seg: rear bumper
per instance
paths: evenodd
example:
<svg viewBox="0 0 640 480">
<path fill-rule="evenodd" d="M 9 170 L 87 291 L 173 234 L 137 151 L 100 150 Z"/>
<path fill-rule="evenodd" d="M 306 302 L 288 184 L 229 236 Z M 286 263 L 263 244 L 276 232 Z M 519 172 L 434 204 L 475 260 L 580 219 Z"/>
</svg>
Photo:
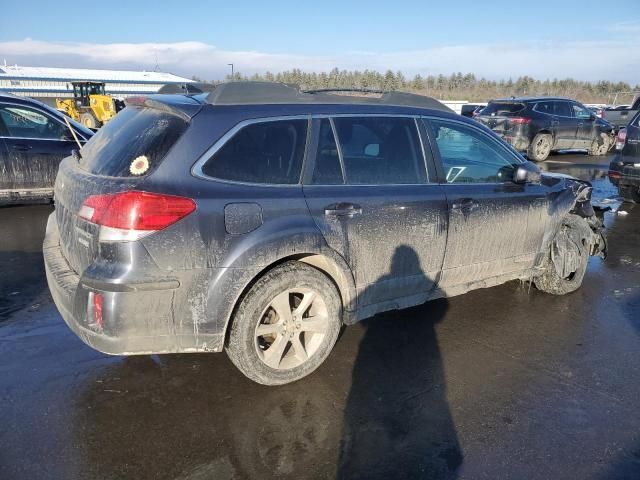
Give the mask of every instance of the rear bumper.
<svg viewBox="0 0 640 480">
<path fill-rule="evenodd" d="M 129 284 L 111 282 L 107 279 L 99 282 L 89 278 L 83 278 L 71 269 L 61 250 L 57 223 L 54 212 L 49 218 L 43 248 L 47 281 L 55 304 L 68 327 L 85 343 L 96 350 L 113 355 L 133 355 L 161 353 L 180 353 L 221 351 L 224 338 L 223 331 L 199 331 L 198 324 L 194 327 L 187 321 L 191 313 L 184 307 L 189 303 L 181 300 L 180 282 L 174 280 Z M 101 294 L 103 298 L 103 326 L 98 326 L 92 317 L 91 294 Z"/>
</svg>

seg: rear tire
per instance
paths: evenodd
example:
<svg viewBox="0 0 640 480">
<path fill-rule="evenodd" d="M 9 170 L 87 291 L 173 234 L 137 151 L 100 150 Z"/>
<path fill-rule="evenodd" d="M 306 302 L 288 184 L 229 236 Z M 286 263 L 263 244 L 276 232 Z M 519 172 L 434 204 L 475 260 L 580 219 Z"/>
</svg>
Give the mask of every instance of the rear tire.
<svg viewBox="0 0 640 480">
<path fill-rule="evenodd" d="M 591 249 L 590 240 L 592 233 L 590 226 L 584 218 L 570 213 L 565 217 L 560 228 L 552 242 L 547 256 L 543 264 L 544 272 L 534 279 L 534 284 L 539 290 L 556 295 L 562 295 L 573 292 L 581 286 L 586 271 Z M 561 265 L 560 257 L 564 256 L 568 261 L 567 255 L 576 255 L 575 262 L 563 273 L 558 272 L 557 264 Z"/>
<path fill-rule="evenodd" d="M 242 300 L 232 320 L 227 348 L 227 354 L 236 367 L 251 380 L 264 385 L 279 385 L 294 382 L 310 374 L 323 363 L 331 351 L 338 337 L 342 323 L 342 304 L 338 291 L 330 279 L 320 271 L 303 263 L 292 261 L 278 266 L 264 274 L 251 288 Z"/>
<path fill-rule="evenodd" d="M 99 128 L 100 124 L 96 118 L 90 113 L 85 113 L 81 114 L 80 119 L 81 123 L 86 127 L 91 129 L 95 129 Z"/>
<path fill-rule="evenodd" d="M 553 139 L 551 135 L 543 133 L 538 133 L 533 139 L 529 146 L 527 151 L 527 155 L 528 159 L 536 162 L 543 161 L 548 157 L 552 149 Z"/>
<path fill-rule="evenodd" d="M 600 133 L 592 142 L 591 146 L 588 150 L 588 155 L 593 156 L 601 156 L 606 154 L 609 150 L 613 143 L 613 141 L 610 136 L 604 133 Z"/>
</svg>

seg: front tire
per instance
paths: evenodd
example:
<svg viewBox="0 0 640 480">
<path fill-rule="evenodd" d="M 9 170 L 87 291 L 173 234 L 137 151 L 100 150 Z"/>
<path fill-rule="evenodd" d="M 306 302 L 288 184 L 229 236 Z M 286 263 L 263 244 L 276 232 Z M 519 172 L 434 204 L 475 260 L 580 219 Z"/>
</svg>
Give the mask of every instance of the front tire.
<svg viewBox="0 0 640 480">
<path fill-rule="evenodd" d="M 543 264 L 543 273 L 534 279 L 534 284 L 539 290 L 556 295 L 562 295 L 570 293 L 576 290 L 581 286 L 586 270 L 590 254 L 592 230 L 584 218 L 570 213 L 564 219 L 550 246 L 549 252 Z"/>
<path fill-rule="evenodd" d="M 538 133 L 533 139 L 528 148 L 527 153 L 527 157 L 531 160 L 536 162 L 543 161 L 548 157 L 551 151 L 553 143 L 553 139 L 551 135 L 543 133 Z"/>
<path fill-rule="evenodd" d="M 264 385 L 279 385 L 294 382 L 310 374 L 323 363 L 331 351 L 338 337 L 342 323 L 342 303 L 336 287 L 326 275 L 314 268 L 300 262 L 288 262 L 271 269 L 256 282 L 242 300 L 232 320 L 227 349 L 227 354 L 236 367 L 251 380 Z"/>
<path fill-rule="evenodd" d="M 99 128 L 100 124 L 100 122 L 95 118 L 93 114 L 89 113 L 82 113 L 80 119 L 81 123 L 86 127 L 91 129 L 95 129 Z"/>
</svg>

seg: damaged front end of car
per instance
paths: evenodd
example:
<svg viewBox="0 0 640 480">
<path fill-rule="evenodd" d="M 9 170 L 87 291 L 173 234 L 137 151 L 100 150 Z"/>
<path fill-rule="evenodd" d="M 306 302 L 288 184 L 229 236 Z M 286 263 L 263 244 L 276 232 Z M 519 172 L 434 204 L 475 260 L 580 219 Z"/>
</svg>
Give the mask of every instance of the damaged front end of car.
<svg viewBox="0 0 640 480">
<path fill-rule="evenodd" d="M 604 214 L 609 208 L 603 208 L 593 205 L 591 201 L 593 188 L 590 182 L 575 179 L 567 180 L 571 190 L 575 196 L 575 202 L 573 207 L 569 213 L 577 215 L 585 219 L 590 227 L 592 233 L 589 243 L 591 256 L 598 256 L 604 259 L 607 254 L 607 243 L 604 224 Z"/>
</svg>

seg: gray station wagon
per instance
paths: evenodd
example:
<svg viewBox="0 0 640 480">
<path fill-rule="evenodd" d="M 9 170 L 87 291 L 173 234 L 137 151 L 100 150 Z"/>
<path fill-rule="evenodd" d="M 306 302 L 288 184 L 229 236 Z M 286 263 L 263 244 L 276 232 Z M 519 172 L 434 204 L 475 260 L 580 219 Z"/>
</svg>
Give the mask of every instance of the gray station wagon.
<svg viewBox="0 0 640 480">
<path fill-rule="evenodd" d="M 400 93 L 356 96 L 319 91 L 304 91 L 282 84 L 235 82 L 219 85 L 212 93 L 196 95 L 160 95 L 133 99 L 79 151 L 62 162 L 55 186 L 56 209 L 49 219 L 44 247 L 47 276 L 53 298 L 67 324 L 85 343 L 105 353 L 125 355 L 188 352 L 226 352 L 237 367 L 252 380 L 265 384 L 283 384 L 307 376 L 328 357 L 342 327 L 375 314 L 518 279 L 529 279 L 542 291 L 558 294 L 570 293 L 581 285 L 589 256 L 605 254 L 602 225 L 590 203 L 591 185 L 566 176 L 543 174 L 484 126 L 455 114 L 432 98 Z"/>
</svg>

